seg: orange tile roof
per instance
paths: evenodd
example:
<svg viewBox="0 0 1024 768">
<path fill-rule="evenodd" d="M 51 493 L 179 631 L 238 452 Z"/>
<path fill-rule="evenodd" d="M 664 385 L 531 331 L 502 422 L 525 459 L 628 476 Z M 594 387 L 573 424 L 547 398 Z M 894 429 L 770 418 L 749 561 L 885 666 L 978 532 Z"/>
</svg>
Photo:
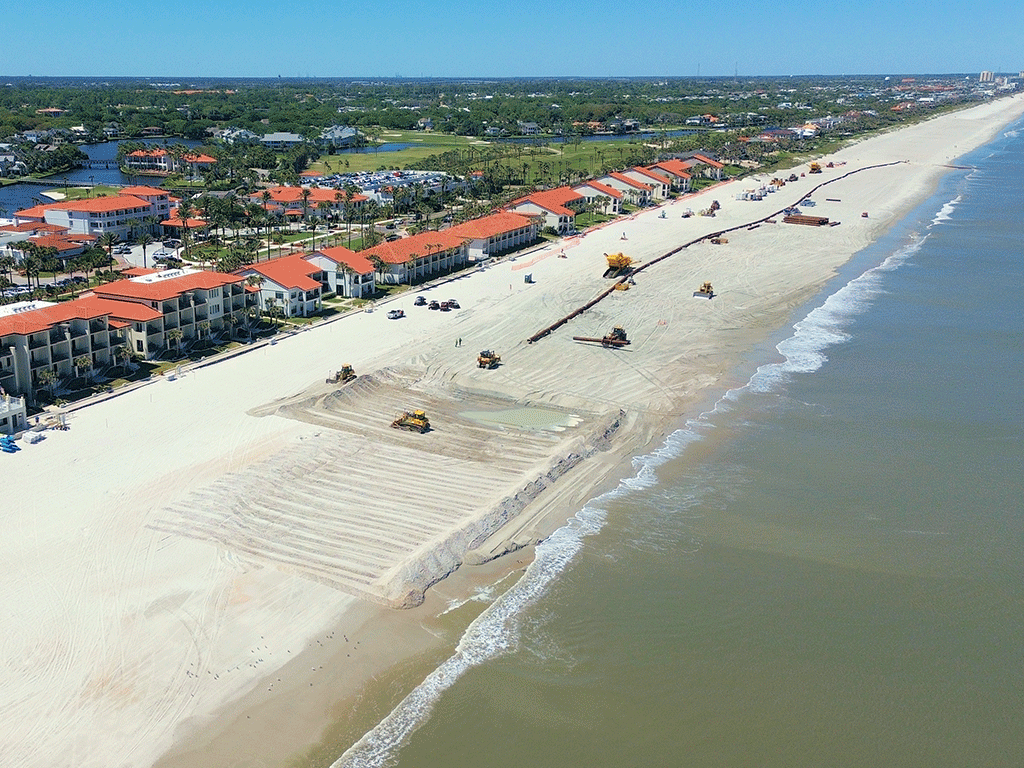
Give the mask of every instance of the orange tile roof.
<svg viewBox="0 0 1024 768">
<path fill-rule="evenodd" d="M 360 254 L 342 246 L 333 247 L 320 249 L 309 256 L 318 254 L 323 256 L 336 264 L 343 264 L 349 267 L 359 274 L 366 274 L 374 271 L 372 263 L 364 256 Z"/>
<path fill-rule="evenodd" d="M 26 335 L 49 329 L 58 324 L 75 319 L 92 319 L 108 314 L 100 308 L 90 303 L 84 303 L 82 298 L 15 314 L 0 315 L 0 336 L 12 334 Z"/>
<path fill-rule="evenodd" d="M 724 168 L 724 164 L 720 162 L 716 161 L 705 156 L 700 154 L 697 154 L 693 156 L 693 160 L 694 159 L 717 168 Z"/>
<path fill-rule="evenodd" d="M 190 218 L 186 219 L 188 229 L 201 229 L 207 227 L 209 223 L 204 220 L 196 218 Z M 173 217 L 162 221 L 159 223 L 163 226 L 179 228 L 183 226 L 181 218 Z"/>
<path fill-rule="evenodd" d="M 607 175 L 613 178 L 637 189 L 650 190 L 653 188 L 649 185 L 636 181 L 618 172 L 612 172 Z"/>
<path fill-rule="evenodd" d="M 64 234 L 49 234 L 32 238 L 29 241 L 41 247 L 51 247 L 56 248 L 58 252 L 78 250 L 82 249 L 91 243 L 97 240 L 96 236 L 71 236 Z"/>
<path fill-rule="evenodd" d="M 462 247 L 466 238 L 451 234 L 450 230 L 425 232 L 391 242 L 381 243 L 359 253 L 367 257 L 376 256 L 385 262 L 391 264 L 406 264 L 413 256 L 424 257 L 437 252 L 450 250 Z"/>
<path fill-rule="evenodd" d="M 637 166 L 629 169 L 628 170 L 638 173 L 660 184 L 664 184 L 668 183 L 668 179 L 644 167 Z"/>
<path fill-rule="evenodd" d="M 670 159 L 670 160 L 659 162 L 649 167 L 662 169 L 677 176 L 682 176 L 687 178 L 691 178 L 691 174 L 687 172 L 689 167 L 682 161 L 678 159 Z"/>
<path fill-rule="evenodd" d="M 14 217 L 18 219 L 38 219 L 40 222 L 44 219 L 46 211 L 54 205 L 38 205 L 25 209 L 19 210 L 14 213 Z"/>
<path fill-rule="evenodd" d="M 162 317 L 162 312 L 139 302 L 110 299 L 94 295 L 89 295 L 78 299 L 70 303 L 84 302 L 88 310 L 101 313 L 120 320 L 132 322 L 148 322 Z"/>
<path fill-rule="evenodd" d="M 568 203 L 584 199 L 581 195 L 568 186 L 564 186 L 550 190 L 535 192 L 513 201 L 509 207 L 514 207 L 526 203 L 531 203 L 551 212 L 561 215 L 574 216 L 576 212 L 567 207 Z"/>
<path fill-rule="evenodd" d="M 269 280 L 287 289 L 312 290 L 322 287 L 320 281 L 310 276 L 320 272 L 321 268 L 306 261 L 300 254 L 276 258 L 247 266 L 239 273 L 244 274 L 257 273 Z"/>
<path fill-rule="evenodd" d="M 123 194 L 139 196 L 143 195 L 150 196 L 168 196 L 169 192 L 163 189 L 140 185 L 121 188 L 119 192 Z"/>
<path fill-rule="evenodd" d="M 617 190 L 609 186 L 595 180 L 591 180 L 580 185 L 581 186 L 587 186 L 597 191 L 614 199 L 621 199 L 623 195 Z"/>
<path fill-rule="evenodd" d="M 244 282 L 244 278 L 236 275 L 209 271 L 186 272 L 179 270 L 164 271 L 154 274 L 168 276 L 154 279 L 154 275 L 147 275 L 140 277 L 120 280 L 110 283 L 97 286 L 92 290 L 97 294 L 104 297 L 160 301 L 176 297 L 188 291 L 203 289 L 207 290 L 234 283 Z"/>
<path fill-rule="evenodd" d="M 128 157 L 161 157 L 166 156 L 169 154 L 166 150 L 160 149 L 140 149 L 129 153 Z"/>
<path fill-rule="evenodd" d="M 57 225 L 49 224 L 42 222 L 30 221 L 15 225 L 8 225 L 0 227 L 0 231 L 9 232 L 22 233 L 26 232 L 33 233 L 40 233 L 45 232 L 55 234 L 66 232 L 67 228 Z"/>
<path fill-rule="evenodd" d="M 21 218 L 41 218 L 47 210 L 69 210 L 81 212 L 110 212 L 132 208 L 150 208 L 150 202 L 131 195 L 117 195 L 77 200 L 56 202 L 42 205 L 16 212 L 15 216 Z"/>
<path fill-rule="evenodd" d="M 187 162 L 197 164 L 208 164 L 217 162 L 216 158 L 210 156 L 202 153 L 196 153 L 192 154 L 183 154 L 182 159 Z"/>
<path fill-rule="evenodd" d="M 448 231 L 458 236 L 477 239 L 487 238 L 518 230 L 530 226 L 532 220 L 527 217 L 513 212 L 500 212 L 452 226 Z"/>
<path fill-rule="evenodd" d="M 130 277 L 137 277 L 158 272 L 159 270 L 152 268 L 147 268 L 135 266 L 124 269 L 121 273 L 123 276 Z"/>
</svg>

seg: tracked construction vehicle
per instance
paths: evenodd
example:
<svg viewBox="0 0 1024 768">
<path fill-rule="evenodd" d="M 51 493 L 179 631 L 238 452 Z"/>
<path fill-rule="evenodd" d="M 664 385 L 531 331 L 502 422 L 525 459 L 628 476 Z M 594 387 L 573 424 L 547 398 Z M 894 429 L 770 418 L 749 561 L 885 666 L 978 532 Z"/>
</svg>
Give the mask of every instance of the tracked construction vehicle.
<svg viewBox="0 0 1024 768">
<path fill-rule="evenodd" d="M 416 410 L 411 412 L 404 412 L 397 417 L 390 425 L 394 428 L 415 432 L 424 433 L 430 430 L 429 420 L 424 411 L 420 410 Z"/>
<path fill-rule="evenodd" d="M 356 374 L 353 368 L 350 364 L 343 364 L 340 370 L 336 371 L 333 375 L 326 380 L 326 383 L 340 384 L 348 382 L 356 378 Z"/>
<path fill-rule="evenodd" d="M 711 283 L 706 281 L 701 286 L 698 290 L 693 293 L 693 297 L 711 299 L 715 295 Z"/>
<path fill-rule="evenodd" d="M 574 336 L 573 339 L 579 341 L 599 343 L 604 347 L 620 347 L 628 345 L 631 343 L 628 339 L 625 330 L 620 326 L 615 326 L 610 333 L 601 338 L 591 337 L 582 337 Z"/>
<path fill-rule="evenodd" d="M 501 361 L 500 355 L 491 350 L 484 350 L 480 352 L 477 360 L 479 369 L 492 369 L 498 367 Z"/>
</svg>

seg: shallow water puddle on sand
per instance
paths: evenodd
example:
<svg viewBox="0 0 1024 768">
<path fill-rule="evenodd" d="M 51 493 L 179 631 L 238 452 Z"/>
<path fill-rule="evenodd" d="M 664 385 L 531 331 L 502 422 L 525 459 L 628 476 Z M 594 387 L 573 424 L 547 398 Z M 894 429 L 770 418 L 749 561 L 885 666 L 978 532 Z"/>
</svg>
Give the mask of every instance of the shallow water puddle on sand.
<svg viewBox="0 0 1024 768">
<path fill-rule="evenodd" d="M 535 408 L 514 408 L 492 411 L 463 411 L 458 415 L 487 426 L 508 427 L 534 431 L 560 431 L 579 424 L 581 420 L 578 416 L 562 412 Z"/>
</svg>

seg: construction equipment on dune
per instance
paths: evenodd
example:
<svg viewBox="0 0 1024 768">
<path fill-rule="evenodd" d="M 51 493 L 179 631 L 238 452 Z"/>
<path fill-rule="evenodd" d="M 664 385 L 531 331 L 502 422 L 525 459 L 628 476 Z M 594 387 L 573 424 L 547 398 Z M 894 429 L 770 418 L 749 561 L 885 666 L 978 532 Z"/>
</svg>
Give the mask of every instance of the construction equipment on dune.
<svg viewBox="0 0 1024 768">
<path fill-rule="evenodd" d="M 606 278 L 613 278 L 618 277 L 628 272 L 633 264 L 633 259 L 620 252 L 613 254 L 604 254 L 606 258 L 608 266 L 603 276 Z"/>
<path fill-rule="evenodd" d="M 820 164 L 816 162 L 810 164 L 809 173 L 814 174 L 818 174 L 822 173 L 822 168 Z"/>
<path fill-rule="evenodd" d="M 717 200 L 713 200 L 710 206 L 707 209 L 699 211 L 701 216 L 713 217 L 716 215 L 716 211 L 720 210 L 721 206 Z"/>
<path fill-rule="evenodd" d="M 709 299 L 713 298 L 714 294 L 713 288 L 711 282 L 705 281 L 698 290 L 693 293 L 693 297 L 696 297 Z"/>
<path fill-rule="evenodd" d="M 610 333 L 601 338 L 591 337 L 584 337 L 574 336 L 573 339 L 579 341 L 599 343 L 604 347 L 622 347 L 630 344 L 625 331 L 621 326 L 615 326 Z"/>
<path fill-rule="evenodd" d="M 787 180 L 787 181 L 792 182 L 798 181 L 798 177 L 795 173 L 791 173 Z"/>
<path fill-rule="evenodd" d="M 430 430 L 429 420 L 424 411 L 420 410 L 416 410 L 411 412 L 404 412 L 397 417 L 390 425 L 394 428 L 421 433 L 425 433 Z"/>
<path fill-rule="evenodd" d="M 491 350 L 484 350 L 479 353 L 477 361 L 479 369 L 494 369 L 500 364 L 501 360 L 500 355 Z"/>
<path fill-rule="evenodd" d="M 353 368 L 350 364 L 343 364 L 340 370 L 336 371 L 332 376 L 327 379 L 325 383 L 332 384 L 330 383 L 337 384 L 346 383 L 356 378 L 356 374 Z"/>
</svg>

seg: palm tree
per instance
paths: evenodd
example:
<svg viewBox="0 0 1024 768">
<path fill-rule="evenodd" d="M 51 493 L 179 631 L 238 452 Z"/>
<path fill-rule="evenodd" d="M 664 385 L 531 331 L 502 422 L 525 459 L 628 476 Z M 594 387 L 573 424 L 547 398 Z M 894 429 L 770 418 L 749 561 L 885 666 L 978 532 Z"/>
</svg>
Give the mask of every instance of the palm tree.
<svg viewBox="0 0 1024 768">
<path fill-rule="evenodd" d="M 106 232 L 98 238 L 97 243 L 99 246 L 107 250 L 108 255 L 112 256 L 112 250 L 115 244 L 119 242 L 120 238 L 116 233 L 110 232 Z"/>
<path fill-rule="evenodd" d="M 36 377 L 37 383 L 49 389 L 51 399 L 56 396 L 56 392 L 57 374 L 50 368 L 43 367 L 36 372 Z"/>
<path fill-rule="evenodd" d="M 182 200 L 179 204 L 177 210 L 177 215 L 181 223 L 181 240 L 185 258 L 188 259 L 190 254 L 190 233 L 188 221 L 194 212 L 194 205 L 188 200 Z"/>
<path fill-rule="evenodd" d="M 276 299 L 272 298 L 268 298 L 265 303 L 265 313 L 272 321 L 275 329 L 278 327 L 277 316 L 281 313 L 281 309 L 278 305 Z"/>
<path fill-rule="evenodd" d="M 91 357 L 87 355 L 82 355 L 73 359 L 73 364 L 76 371 L 76 375 L 81 376 L 84 370 L 86 373 L 86 377 L 88 377 L 89 373 L 92 369 L 93 365 Z"/>
<path fill-rule="evenodd" d="M 156 239 L 149 233 L 144 231 L 138 236 L 137 241 L 142 247 L 144 262 L 143 267 L 148 269 L 147 254 L 147 247 L 153 243 Z"/>
<path fill-rule="evenodd" d="M 119 359 L 122 361 L 121 365 L 123 372 L 127 374 L 129 370 L 128 363 L 132 359 L 133 354 L 130 348 L 127 344 L 122 344 L 115 349 L 114 354 L 115 359 Z"/>
<path fill-rule="evenodd" d="M 172 343 L 177 351 L 180 351 L 180 344 L 183 337 L 183 333 L 180 328 L 174 328 L 166 332 L 167 347 L 170 351 Z"/>
</svg>

